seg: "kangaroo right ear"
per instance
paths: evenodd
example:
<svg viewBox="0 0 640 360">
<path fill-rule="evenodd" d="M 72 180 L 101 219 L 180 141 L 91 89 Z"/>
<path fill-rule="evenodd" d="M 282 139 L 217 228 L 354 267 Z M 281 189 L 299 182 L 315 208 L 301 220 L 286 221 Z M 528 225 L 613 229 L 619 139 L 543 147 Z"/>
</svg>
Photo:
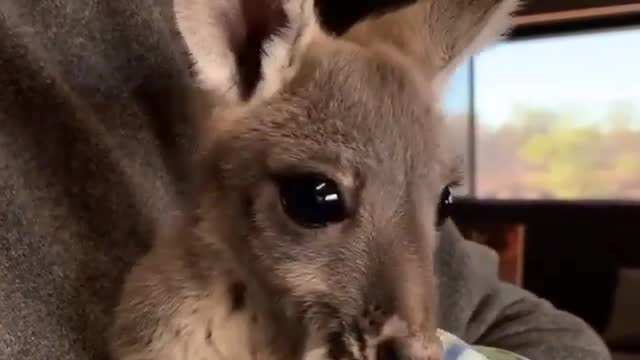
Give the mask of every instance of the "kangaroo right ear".
<svg viewBox="0 0 640 360">
<path fill-rule="evenodd" d="M 316 19 L 313 0 L 175 0 L 174 7 L 178 27 L 195 62 L 196 80 L 200 88 L 213 93 L 217 106 L 235 106 L 269 97 L 279 90 L 296 72 L 298 68 L 300 55 L 304 52 L 313 35 L 319 31 Z"/>
<path fill-rule="evenodd" d="M 429 82 L 437 95 L 441 94 L 444 85 L 455 68 L 464 58 L 488 44 L 493 42 L 511 27 L 511 14 L 521 6 L 521 0 L 415 0 L 413 3 L 379 16 L 372 16 L 356 24 L 345 34 L 346 38 L 367 47 L 382 47 L 395 50 L 412 61 L 419 73 Z"/>
</svg>

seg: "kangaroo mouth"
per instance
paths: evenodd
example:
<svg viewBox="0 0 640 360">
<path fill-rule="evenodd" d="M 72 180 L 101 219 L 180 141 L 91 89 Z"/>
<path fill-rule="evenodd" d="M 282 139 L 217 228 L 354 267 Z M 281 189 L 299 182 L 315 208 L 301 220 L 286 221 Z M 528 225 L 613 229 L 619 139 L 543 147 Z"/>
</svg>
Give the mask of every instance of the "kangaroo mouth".
<svg viewBox="0 0 640 360">
<path fill-rule="evenodd" d="M 409 355 L 409 337 L 407 325 L 397 317 L 387 315 L 379 308 L 374 306 L 368 308 L 360 315 L 349 321 L 344 321 L 336 317 L 330 320 L 321 321 L 327 326 L 314 327 L 324 334 L 321 341 L 323 345 L 316 349 L 315 356 L 304 356 L 305 360 L 325 359 L 336 360 L 390 360 L 413 359 Z"/>
<path fill-rule="evenodd" d="M 332 360 L 352 359 L 353 360 L 359 359 L 367 352 L 368 342 L 366 338 L 360 329 L 355 328 L 346 333 L 338 332 L 333 332 L 327 335 L 327 357 Z"/>
<path fill-rule="evenodd" d="M 400 338 L 380 336 L 376 337 L 366 336 L 359 328 L 355 328 L 346 333 L 332 332 L 327 337 L 327 347 L 326 358 L 333 360 L 407 360 L 412 358 L 409 354 L 409 347 L 405 346 L 406 342 Z"/>
<path fill-rule="evenodd" d="M 305 357 L 305 360 L 325 359 L 338 360 L 423 360 L 438 358 L 433 356 L 437 355 L 439 350 L 438 344 L 426 343 L 422 340 L 429 338 L 428 334 L 413 335 L 409 333 L 408 324 L 396 316 L 386 317 L 384 322 L 379 322 L 380 317 L 372 319 L 372 315 L 371 312 L 348 324 L 342 323 L 340 329 L 328 332 L 324 339 L 325 346 L 321 349 L 322 355 L 318 357 Z"/>
</svg>

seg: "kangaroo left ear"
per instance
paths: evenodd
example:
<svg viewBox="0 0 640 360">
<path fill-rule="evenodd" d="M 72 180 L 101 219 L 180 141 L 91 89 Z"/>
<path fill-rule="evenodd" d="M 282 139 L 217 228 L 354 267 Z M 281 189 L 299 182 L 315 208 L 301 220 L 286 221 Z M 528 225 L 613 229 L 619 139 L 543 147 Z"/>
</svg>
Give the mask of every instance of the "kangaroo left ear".
<svg viewBox="0 0 640 360">
<path fill-rule="evenodd" d="M 358 23 L 347 32 L 345 37 L 364 46 L 391 48 L 408 58 L 416 70 L 424 76 L 438 96 L 442 91 L 444 86 L 457 65 L 467 56 L 494 41 L 509 29 L 511 16 L 520 4 L 520 0 L 417 0 L 415 3 L 377 17 L 371 17 Z"/>
<path fill-rule="evenodd" d="M 313 0 L 174 0 L 174 7 L 178 29 L 182 35 L 195 63 L 197 83 L 200 88 L 212 93 L 218 108 L 243 106 L 253 101 L 269 97 L 278 91 L 297 71 L 301 55 L 306 49 L 314 34 L 320 31 L 316 18 Z"/>
</svg>

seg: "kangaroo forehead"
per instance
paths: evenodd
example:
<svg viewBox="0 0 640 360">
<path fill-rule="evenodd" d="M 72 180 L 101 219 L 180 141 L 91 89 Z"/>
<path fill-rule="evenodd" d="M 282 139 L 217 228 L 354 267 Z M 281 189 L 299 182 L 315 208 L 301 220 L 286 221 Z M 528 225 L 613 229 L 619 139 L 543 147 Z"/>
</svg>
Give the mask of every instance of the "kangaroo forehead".
<svg viewBox="0 0 640 360">
<path fill-rule="evenodd" d="M 313 76 L 302 83 L 295 83 L 284 91 L 282 96 L 270 103 L 267 109 L 260 109 L 256 115 L 262 118 L 272 133 L 286 133 L 307 138 L 319 138 L 321 143 L 328 141 L 337 141 L 367 145 L 367 147 L 384 146 L 392 151 L 391 145 L 404 147 L 429 140 L 433 137 L 438 137 L 442 119 L 436 108 L 427 98 L 423 96 L 416 85 L 395 70 L 389 70 L 390 74 L 364 71 L 358 67 L 354 70 L 336 65 L 332 67 L 320 68 Z"/>
</svg>

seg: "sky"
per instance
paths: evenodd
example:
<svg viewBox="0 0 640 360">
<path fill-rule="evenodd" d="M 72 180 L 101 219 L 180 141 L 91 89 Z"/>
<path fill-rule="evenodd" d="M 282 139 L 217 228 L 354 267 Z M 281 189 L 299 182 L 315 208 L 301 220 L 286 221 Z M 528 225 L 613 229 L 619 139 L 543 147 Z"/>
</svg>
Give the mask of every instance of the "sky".
<svg viewBox="0 0 640 360">
<path fill-rule="evenodd" d="M 522 105 L 557 110 L 566 110 L 581 114 L 581 121 L 593 122 L 603 118 L 610 105 L 620 102 L 633 104 L 638 114 L 635 118 L 640 126 L 640 28 L 629 29 L 502 43 L 485 50 L 475 57 L 475 100 L 477 119 L 485 125 L 496 128 L 508 120 L 514 105 Z M 465 112 L 468 104 L 468 67 L 464 63 L 450 81 L 445 102 L 445 109 L 450 112 Z"/>
</svg>

